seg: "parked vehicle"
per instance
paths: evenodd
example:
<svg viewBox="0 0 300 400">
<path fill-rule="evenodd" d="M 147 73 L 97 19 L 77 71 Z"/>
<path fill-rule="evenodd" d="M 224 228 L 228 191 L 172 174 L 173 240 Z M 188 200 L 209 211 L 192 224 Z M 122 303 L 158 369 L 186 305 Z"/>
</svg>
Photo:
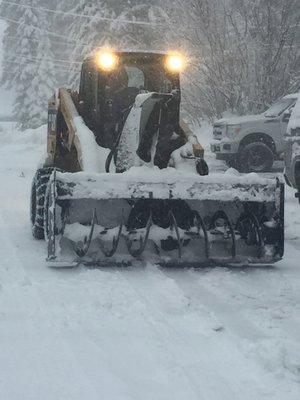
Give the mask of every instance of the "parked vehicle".
<svg viewBox="0 0 300 400">
<path fill-rule="evenodd" d="M 298 100 L 293 110 L 287 130 L 285 137 L 285 144 L 286 142 L 284 158 L 285 164 L 285 178 L 288 185 L 293 187 L 297 189 L 296 197 L 298 197 L 300 203 L 300 94 Z"/>
<path fill-rule="evenodd" d="M 236 168 L 241 172 L 265 172 L 271 170 L 275 160 L 283 157 L 285 144 L 284 137 L 291 114 L 291 111 L 295 104 L 299 94 L 290 94 L 278 100 L 266 111 L 263 114 L 221 119 L 215 122 L 213 129 L 213 141 L 211 144 L 211 151 L 216 154 L 217 159 L 225 160 L 228 166 Z"/>
</svg>

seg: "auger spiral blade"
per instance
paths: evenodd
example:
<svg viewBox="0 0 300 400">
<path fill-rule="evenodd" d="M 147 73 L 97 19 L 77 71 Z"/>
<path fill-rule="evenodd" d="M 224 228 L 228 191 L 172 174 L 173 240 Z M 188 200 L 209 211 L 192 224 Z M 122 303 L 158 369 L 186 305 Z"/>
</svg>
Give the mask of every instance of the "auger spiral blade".
<svg viewBox="0 0 300 400">
<path fill-rule="evenodd" d="M 124 225 L 121 223 L 118 230 L 117 236 L 114 236 L 112 242 L 112 246 L 110 250 L 108 250 L 105 244 L 106 242 L 101 239 L 101 232 L 97 239 L 97 243 L 98 243 L 101 250 L 105 257 L 110 258 L 115 254 L 118 248 Z M 108 232 L 106 231 L 104 231 L 104 234 Z"/>
<path fill-rule="evenodd" d="M 223 210 L 218 210 L 214 215 L 211 222 L 209 231 L 212 237 L 213 237 L 213 241 L 226 241 L 230 243 L 230 254 L 233 260 L 236 256 L 236 238 L 234 228 L 232 223 L 227 215 Z"/>
<path fill-rule="evenodd" d="M 256 216 L 251 212 L 249 211 L 242 214 L 239 218 L 237 222 L 236 229 L 242 238 L 248 246 L 257 246 L 257 255 L 259 259 L 262 255 L 263 247 L 263 235 L 262 228 Z"/>
<path fill-rule="evenodd" d="M 205 224 L 203 220 L 198 213 L 195 213 L 194 218 L 194 225 L 196 226 L 197 230 L 197 238 L 200 239 L 201 237 L 200 233 L 202 230 L 203 234 L 205 243 L 205 255 L 208 260 L 210 256 L 210 245 L 208 236 L 208 232 Z"/>
<path fill-rule="evenodd" d="M 94 210 L 92 218 L 90 231 L 89 235 L 84 238 L 83 242 L 78 243 L 74 245 L 74 250 L 78 257 L 81 258 L 85 257 L 89 251 L 93 236 L 95 225 L 97 218 L 96 214 L 96 210 Z"/>
<path fill-rule="evenodd" d="M 170 221 L 170 225 L 171 231 L 174 230 L 176 235 L 176 239 L 178 246 L 178 258 L 180 259 L 182 258 L 183 244 L 182 240 L 180 236 L 178 224 L 176 219 L 172 211 L 170 211 L 169 214 Z"/>
<path fill-rule="evenodd" d="M 126 243 L 129 254 L 133 257 L 136 258 L 142 255 L 143 251 L 144 253 L 149 238 L 150 230 L 153 224 L 152 215 L 151 211 L 150 210 L 150 215 L 145 229 L 144 230 L 144 236 L 140 236 L 138 240 L 133 240 L 132 239 L 132 233 L 129 232 L 126 238 Z M 134 243 L 137 241 L 139 242 L 139 248 L 135 250 L 133 249 Z M 135 233 L 134 233 L 135 236 L 137 234 Z"/>
</svg>

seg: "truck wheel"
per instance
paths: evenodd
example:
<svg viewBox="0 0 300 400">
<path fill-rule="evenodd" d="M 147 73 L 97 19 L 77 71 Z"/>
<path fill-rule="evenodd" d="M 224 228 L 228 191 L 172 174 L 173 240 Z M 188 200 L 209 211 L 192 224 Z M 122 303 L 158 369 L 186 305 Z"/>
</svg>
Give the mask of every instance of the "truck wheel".
<svg viewBox="0 0 300 400">
<path fill-rule="evenodd" d="M 237 169 L 238 167 L 237 163 L 237 159 L 236 156 L 233 156 L 225 160 L 226 164 L 229 168 L 232 168 Z"/>
<path fill-rule="evenodd" d="M 245 145 L 238 154 L 237 163 L 238 170 L 241 172 L 254 172 L 258 173 L 271 171 L 274 161 L 274 154 L 272 150 L 269 146 L 264 143 L 260 142 L 254 142 L 249 144 Z"/>
<path fill-rule="evenodd" d="M 30 215 L 32 231 L 33 237 L 38 240 L 44 239 L 44 208 L 45 194 L 48 182 L 54 168 L 42 168 L 38 169 L 33 179 L 31 191 L 30 211 Z"/>
<path fill-rule="evenodd" d="M 295 171 L 294 175 L 295 187 L 297 191 L 297 193 L 295 195 L 299 202 L 300 204 L 300 162 L 297 162 L 295 166 Z"/>
</svg>

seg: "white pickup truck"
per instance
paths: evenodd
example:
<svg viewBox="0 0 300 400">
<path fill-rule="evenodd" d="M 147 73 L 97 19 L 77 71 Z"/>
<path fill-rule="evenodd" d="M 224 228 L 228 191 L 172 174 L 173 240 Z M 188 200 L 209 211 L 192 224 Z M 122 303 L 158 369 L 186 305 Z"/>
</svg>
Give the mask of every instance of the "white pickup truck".
<svg viewBox="0 0 300 400">
<path fill-rule="evenodd" d="M 285 148 L 284 137 L 292 110 L 298 98 L 299 94 L 290 94 L 278 100 L 266 111 L 263 114 L 221 119 L 215 122 L 213 129 L 213 140 L 211 144 L 211 151 L 216 154 L 217 158 L 225 160 L 228 165 L 237 169 L 241 172 L 263 172 L 270 171 L 273 165 L 274 160 L 282 158 Z"/>
<path fill-rule="evenodd" d="M 286 144 L 285 149 L 285 177 L 287 184 L 297 189 L 296 197 L 300 200 L 300 93 L 298 100 L 293 110 L 287 129 L 285 136 L 285 140 Z"/>
</svg>

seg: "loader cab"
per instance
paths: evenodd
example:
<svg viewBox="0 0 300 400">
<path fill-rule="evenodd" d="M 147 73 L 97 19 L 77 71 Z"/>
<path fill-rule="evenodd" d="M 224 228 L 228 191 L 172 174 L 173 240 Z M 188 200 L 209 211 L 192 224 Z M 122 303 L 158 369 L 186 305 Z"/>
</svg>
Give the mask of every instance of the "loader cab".
<svg viewBox="0 0 300 400">
<path fill-rule="evenodd" d="M 177 89 L 179 100 L 176 115 L 179 121 L 180 85 L 179 72 L 168 69 L 166 65 L 166 54 L 150 53 L 144 53 L 118 52 L 114 54 L 116 65 L 112 68 L 101 68 L 95 55 L 89 57 L 83 62 L 79 92 L 80 108 L 80 113 L 88 127 L 94 132 L 98 144 L 103 147 L 112 148 L 118 134 L 118 131 L 124 122 L 138 94 L 149 92 L 170 93 Z"/>
</svg>

